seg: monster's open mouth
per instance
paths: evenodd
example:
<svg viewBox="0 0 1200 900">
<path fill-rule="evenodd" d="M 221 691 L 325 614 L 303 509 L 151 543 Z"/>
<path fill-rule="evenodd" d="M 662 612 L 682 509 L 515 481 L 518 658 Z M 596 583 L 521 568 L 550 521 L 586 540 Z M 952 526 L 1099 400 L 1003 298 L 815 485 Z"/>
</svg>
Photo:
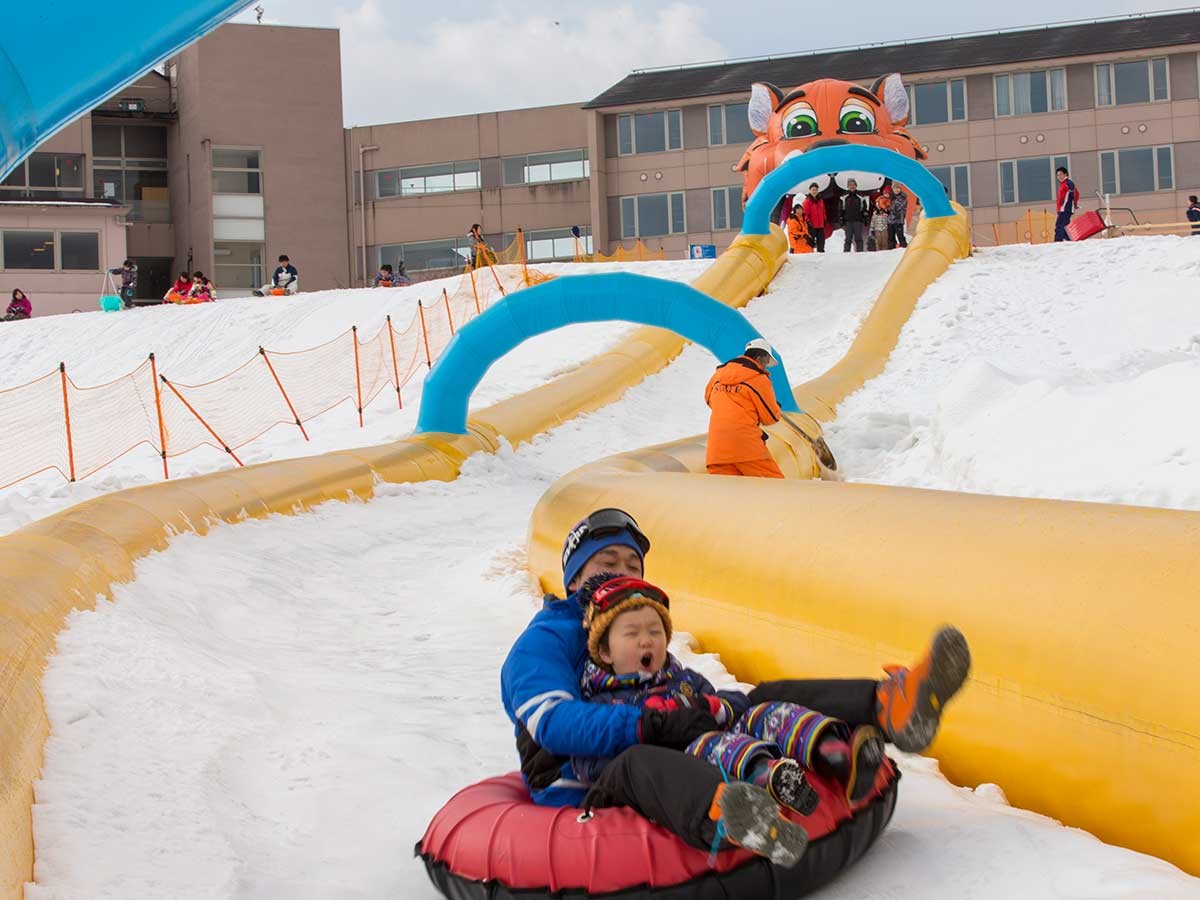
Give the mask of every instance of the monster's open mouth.
<svg viewBox="0 0 1200 900">
<path fill-rule="evenodd" d="M 849 180 L 854 180 L 859 191 L 868 192 L 880 189 L 884 182 L 884 176 L 872 173 L 853 171 L 842 171 L 819 175 L 795 186 L 790 193 L 797 194 L 807 193 L 810 184 L 816 183 L 819 191 L 823 193 L 829 186 L 834 181 L 841 190 L 849 190 Z M 802 155 L 807 151 L 793 150 L 784 157 L 783 162 Z"/>
</svg>

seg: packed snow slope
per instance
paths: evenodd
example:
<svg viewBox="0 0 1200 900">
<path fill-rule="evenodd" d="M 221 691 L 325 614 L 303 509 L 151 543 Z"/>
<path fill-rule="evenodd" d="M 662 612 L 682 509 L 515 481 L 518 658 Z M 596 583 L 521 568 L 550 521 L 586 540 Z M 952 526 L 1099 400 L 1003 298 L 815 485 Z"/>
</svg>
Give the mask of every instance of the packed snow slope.
<svg viewBox="0 0 1200 900">
<path fill-rule="evenodd" d="M 1194 510 L 1200 509 L 1200 417 L 1193 413 L 1200 391 L 1200 304 L 1195 301 L 1200 265 L 1200 239 L 1166 236 L 989 249 L 955 266 L 924 293 L 883 373 L 846 400 L 826 432 L 847 480 L 1013 496 L 1084 500 Z"/>
<path fill-rule="evenodd" d="M 381 487 L 370 504 L 329 504 L 308 515 L 220 526 L 204 538 L 185 536 L 138 563 L 136 582 L 115 587 L 114 601 L 71 616 L 43 684 L 52 727 L 34 813 L 39 862 L 27 900 L 97 898 L 431 898 L 436 896 L 410 850 L 435 809 L 463 784 L 516 766 L 512 732 L 498 702 L 498 671 L 508 647 L 538 606 L 523 550 L 531 510 L 548 485 L 582 461 L 702 430 L 708 418 L 701 394 L 713 360 L 693 346 L 671 367 L 630 390 L 622 402 L 574 420 L 516 450 L 472 457 L 456 481 Z M 1200 897 L 1200 883 L 1159 860 L 1104 845 L 1089 835 L 1007 806 L 997 789 L 951 787 L 928 759 L 906 758 L 897 817 L 870 854 L 821 896 L 941 898 Z M 799 378 L 822 372 L 840 356 L 900 254 L 807 259 L 788 266 L 746 314 L 780 349 Z M 719 661 L 703 657 L 697 665 L 719 676 Z"/>
<path fill-rule="evenodd" d="M 390 314 L 395 329 L 404 329 L 415 315 L 418 299 L 439 314 L 443 286 L 453 292 L 460 282 L 458 276 L 390 290 L 363 289 L 307 293 L 285 298 L 241 298 L 200 305 L 148 307 L 111 314 L 98 312 L 37 318 L 22 322 L 0 323 L 0 389 L 22 384 L 55 369 L 62 360 L 77 385 L 100 385 L 129 372 L 155 351 L 158 370 L 179 383 L 201 382 L 226 374 L 255 356 L 260 345 L 272 351 L 295 351 L 317 346 L 357 324 L 362 335 L 374 335 Z M 399 411 L 393 395 L 385 390 L 366 410 L 362 429 L 351 403 L 345 403 L 308 423 L 309 442 L 292 426 L 278 426 L 238 452 L 245 464 L 305 456 L 398 440 L 413 431 L 426 367 L 421 363 L 402 393 L 406 407 Z M 47 472 L 0 491 L 0 536 L 59 510 L 109 492 L 162 480 L 162 463 L 152 448 L 143 445 L 103 470 L 72 485 L 55 472 Z M 564 368 L 594 355 L 626 335 L 632 325 L 579 325 L 531 340 L 525 353 L 498 361 L 472 399 L 472 408 L 482 407 L 540 385 Z M 695 280 L 713 261 L 538 265 L 539 270 L 555 275 L 623 271 L 686 281 Z M 172 479 L 231 467 L 227 454 L 207 445 L 170 461 Z M 509 287 L 517 267 L 505 267 Z"/>
</svg>

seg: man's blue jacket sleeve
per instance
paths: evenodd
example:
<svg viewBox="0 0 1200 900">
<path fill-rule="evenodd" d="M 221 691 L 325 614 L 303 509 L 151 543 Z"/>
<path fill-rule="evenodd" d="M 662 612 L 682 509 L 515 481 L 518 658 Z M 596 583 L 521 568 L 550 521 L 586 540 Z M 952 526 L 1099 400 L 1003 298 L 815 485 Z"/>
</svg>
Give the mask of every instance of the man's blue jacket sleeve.
<svg viewBox="0 0 1200 900">
<path fill-rule="evenodd" d="M 588 757 L 613 757 L 637 742 L 640 710 L 634 707 L 584 702 L 581 696 L 580 680 L 586 643 L 578 612 L 568 609 L 568 601 L 558 601 L 540 612 L 513 645 L 501 671 L 501 692 L 506 712 L 519 731 L 523 727 L 538 745 L 556 755 Z"/>
</svg>

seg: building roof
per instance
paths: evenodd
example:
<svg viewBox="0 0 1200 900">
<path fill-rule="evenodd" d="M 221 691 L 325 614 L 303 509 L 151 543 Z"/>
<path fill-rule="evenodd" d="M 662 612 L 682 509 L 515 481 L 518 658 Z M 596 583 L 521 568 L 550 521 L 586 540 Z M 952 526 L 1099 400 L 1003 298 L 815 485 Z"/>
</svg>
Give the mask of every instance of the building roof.
<svg viewBox="0 0 1200 900">
<path fill-rule="evenodd" d="M 825 77 L 860 81 L 896 71 L 906 76 L 935 71 L 1024 63 L 1053 58 L 1116 53 L 1200 42 L 1200 10 L 1075 24 L 1041 26 L 1036 28 L 817 52 L 807 54 L 634 72 L 586 104 L 584 109 L 747 92 L 752 82 L 765 81 L 787 88 Z"/>
</svg>

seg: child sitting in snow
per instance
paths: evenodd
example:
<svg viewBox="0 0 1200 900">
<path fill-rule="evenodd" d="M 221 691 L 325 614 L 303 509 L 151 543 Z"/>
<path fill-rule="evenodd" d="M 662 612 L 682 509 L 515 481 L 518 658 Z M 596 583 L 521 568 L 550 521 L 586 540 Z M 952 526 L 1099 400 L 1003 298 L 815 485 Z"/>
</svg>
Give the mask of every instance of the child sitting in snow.
<svg viewBox="0 0 1200 900">
<path fill-rule="evenodd" d="M 805 769 L 840 782 L 852 804 L 869 794 L 884 758 L 883 739 L 876 728 L 867 725 L 852 730 L 847 724 L 796 704 L 772 702 L 753 705 L 741 691 L 717 691 L 702 675 L 681 665 L 667 650 L 672 630 L 668 597 L 663 591 L 641 579 L 600 574 L 589 580 L 581 591 L 590 660 L 585 665 L 581 686 L 584 698 L 592 702 L 622 704 L 668 711 L 682 707 L 706 707 L 724 730 L 703 734 L 684 751 L 719 766 L 730 779 L 750 782 L 767 789 L 777 802 L 806 816 L 816 808 L 818 796 L 803 776 Z M 593 783 L 609 760 L 573 758 L 571 764 L 579 781 Z"/>
</svg>

